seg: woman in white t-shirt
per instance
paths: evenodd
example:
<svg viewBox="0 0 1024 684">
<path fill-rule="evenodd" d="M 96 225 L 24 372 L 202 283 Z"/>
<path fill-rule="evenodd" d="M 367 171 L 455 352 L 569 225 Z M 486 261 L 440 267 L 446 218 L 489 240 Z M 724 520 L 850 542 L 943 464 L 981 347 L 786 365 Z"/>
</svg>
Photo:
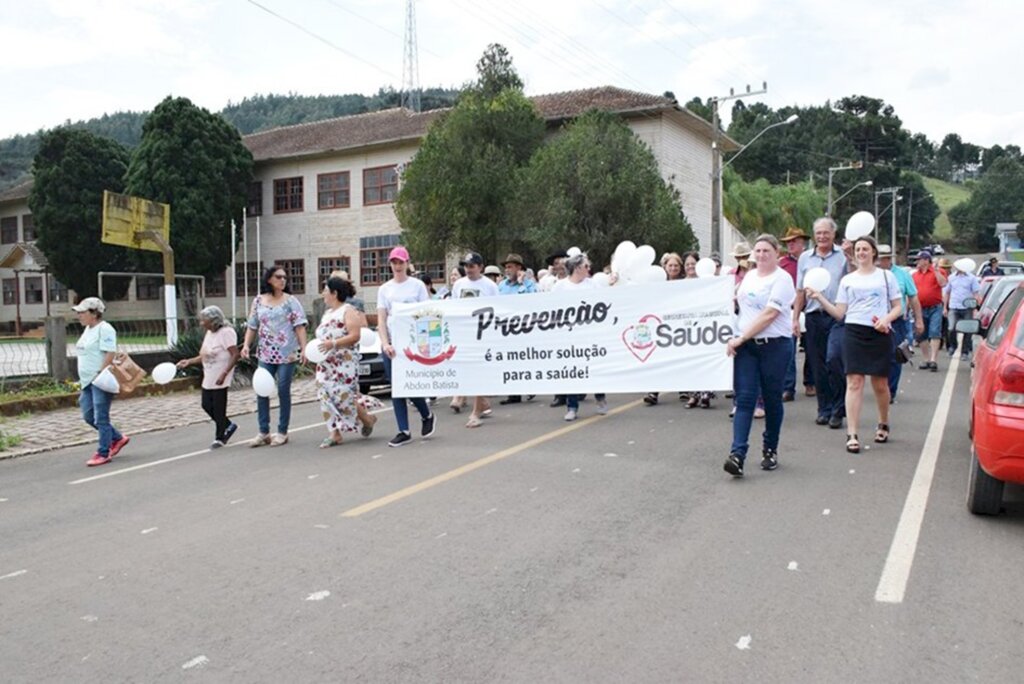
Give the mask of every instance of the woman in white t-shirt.
<svg viewBox="0 0 1024 684">
<path fill-rule="evenodd" d="M 792 349 L 791 309 L 795 298 L 795 289 L 791 276 L 778 266 L 780 245 L 773 235 L 763 234 L 755 241 L 752 253 L 753 264 L 757 266 L 745 274 L 737 290 L 738 318 L 738 335 L 727 342 L 727 354 L 734 357 L 734 387 L 736 408 L 733 423 L 733 440 L 724 469 L 735 477 L 741 477 L 748 449 L 749 435 L 759 396 L 763 397 L 765 416 L 761 469 L 774 470 L 778 465 L 778 446 L 784 414 L 782 398 L 784 379 Z"/>
<path fill-rule="evenodd" d="M 590 277 L 591 264 L 588 257 L 584 252 L 567 259 L 564 264 L 568 277 L 557 281 L 553 286 L 552 292 L 559 292 L 596 289 L 597 285 Z M 575 395 L 571 394 L 566 396 L 567 411 L 564 417 L 564 421 L 575 421 L 578 416 L 579 404 L 585 395 Z M 595 393 L 595 399 L 597 403 L 597 413 L 601 415 L 607 414 L 608 406 L 605 393 Z"/>
<path fill-rule="evenodd" d="M 857 431 L 863 400 L 865 376 L 870 376 L 878 410 L 879 419 L 874 439 L 877 443 L 888 442 L 890 429 L 888 422 L 890 399 L 888 380 L 891 359 L 894 352 L 891 325 L 902 313 L 900 286 L 890 271 L 875 267 L 879 249 L 874 239 L 868 236 L 856 240 L 853 247 L 857 270 L 844 276 L 840 282 L 835 305 L 831 304 L 821 293 L 808 289 L 808 295 L 820 302 L 824 310 L 838 320 L 845 320 L 843 360 L 846 371 L 847 387 L 845 400 L 848 426 L 846 449 L 851 453 L 859 453 L 861 446 Z"/>
</svg>

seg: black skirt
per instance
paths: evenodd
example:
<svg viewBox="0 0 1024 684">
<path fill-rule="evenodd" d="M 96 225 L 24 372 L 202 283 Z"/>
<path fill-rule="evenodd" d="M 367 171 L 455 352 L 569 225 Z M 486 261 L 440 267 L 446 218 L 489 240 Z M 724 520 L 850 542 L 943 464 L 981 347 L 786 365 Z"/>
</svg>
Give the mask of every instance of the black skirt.
<svg viewBox="0 0 1024 684">
<path fill-rule="evenodd" d="M 843 358 L 846 373 L 863 375 L 888 377 L 893 354 L 893 335 L 880 333 L 871 326 L 847 323 L 845 327 Z"/>
</svg>

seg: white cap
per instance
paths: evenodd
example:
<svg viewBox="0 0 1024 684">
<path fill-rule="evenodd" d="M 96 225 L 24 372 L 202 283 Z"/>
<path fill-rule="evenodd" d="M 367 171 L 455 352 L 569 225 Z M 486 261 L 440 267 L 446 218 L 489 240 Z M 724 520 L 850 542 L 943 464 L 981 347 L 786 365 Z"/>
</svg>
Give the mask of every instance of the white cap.
<svg viewBox="0 0 1024 684">
<path fill-rule="evenodd" d="M 72 307 L 73 310 L 77 312 L 94 311 L 101 313 L 105 312 L 105 305 L 103 301 L 96 297 L 87 297 L 78 304 Z"/>
</svg>

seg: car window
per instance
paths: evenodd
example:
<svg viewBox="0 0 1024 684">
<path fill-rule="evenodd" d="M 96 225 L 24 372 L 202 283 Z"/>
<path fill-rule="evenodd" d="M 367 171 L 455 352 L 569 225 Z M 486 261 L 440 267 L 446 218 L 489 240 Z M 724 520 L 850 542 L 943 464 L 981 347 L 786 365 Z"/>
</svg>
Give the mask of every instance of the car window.
<svg viewBox="0 0 1024 684">
<path fill-rule="evenodd" d="M 1006 333 L 1012 321 L 1014 313 L 1020 308 L 1021 302 L 1024 297 L 1024 288 L 1018 287 L 1007 299 L 999 309 L 993 319 L 986 337 L 986 344 L 993 348 L 998 347 Z"/>
</svg>

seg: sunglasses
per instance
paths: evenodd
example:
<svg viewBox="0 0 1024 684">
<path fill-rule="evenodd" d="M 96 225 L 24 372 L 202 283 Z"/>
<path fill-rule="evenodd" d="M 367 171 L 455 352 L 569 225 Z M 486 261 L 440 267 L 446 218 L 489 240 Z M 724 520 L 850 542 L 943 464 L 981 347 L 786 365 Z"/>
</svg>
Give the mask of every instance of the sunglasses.
<svg viewBox="0 0 1024 684">
<path fill-rule="evenodd" d="M 287 280 L 287 276 L 283 274 L 275 274 L 271 277 L 276 279 Z"/>
</svg>

